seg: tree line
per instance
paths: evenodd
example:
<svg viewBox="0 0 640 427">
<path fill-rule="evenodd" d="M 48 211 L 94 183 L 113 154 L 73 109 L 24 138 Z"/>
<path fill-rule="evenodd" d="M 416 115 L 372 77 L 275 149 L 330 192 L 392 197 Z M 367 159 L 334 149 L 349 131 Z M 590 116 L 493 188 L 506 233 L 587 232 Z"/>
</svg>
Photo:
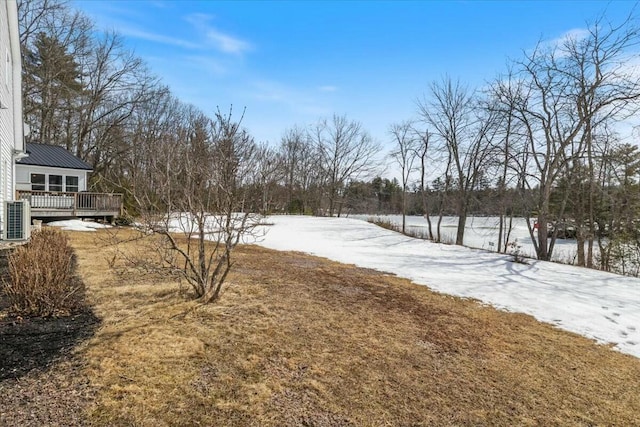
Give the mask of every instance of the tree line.
<svg viewBox="0 0 640 427">
<path fill-rule="evenodd" d="M 426 215 L 431 239 L 438 240 L 437 220 L 448 213 L 459 216 L 456 244 L 463 244 L 466 219 L 471 214 L 491 214 L 500 217 L 499 250 L 506 251 L 512 217 L 525 217 L 538 259 L 551 260 L 560 223 L 570 222 L 576 229 L 578 264 L 608 270 L 615 269 L 613 259 L 630 250 L 640 253 L 640 186 L 640 153 L 636 144 L 627 142 L 616 132 L 617 125 L 637 113 L 640 94 L 640 75 L 633 65 L 638 58 L 639 29 L 633 17 L 614 25 L 603 16 L 589 24 L 585 32 L 551 42 L 542 42 L 513 61 L 494 80 L 477 89 L 448 76 L 433 82 L 416 102 L 416 117 L 389 126 L 388 143 L 395 147 L 388 155 L 359 122 L 338 113 L 309 125 L 292 125 L 277 143 L 257 142 L 241 124 L 245 111 L 203 111 L 178 99 L 140 58 L 126 48 L 118 32 L 100 32 L 86 16 L 61 0 L 18 1 L 24 75 L 24 117 L 30 128 L 29 141 L 61 145 L 93 165 L 92 190 L 124 193 L 127 211 L 132 215 L 189 207 L 197 199 L 204 210 L 215 211 L 223 191 L 227 191 L 226 211 L 334 215 L 365 211 Z M 386 165 L 399 169 L 399 179 L 391 180 L 382 177 Z"/>
<path fill-rule="evenodd" d="M 521 195 L 519 215 L 526 219 L 538 259 L 551 260 L 560 224 L 568 220 L 576 228 L 577 265 L 609 269 L 613 247 L 638 249 L 638 182 L 640 155 L 637 145 L 622 142 L 615 131 L 617 124 L 637 113 L 640 94 L 640 76 L 633 64 L 639 33 L 636 20 L 630 17 L 620 25 L 613 25 L 602 17 L 589 26 L 583 34 L 571 35 L 552 43 L 540 43 L 521 58 L 511 62 L 507 71 L 480 90 L 471 90 L 461 82 L 448 78 L 432 83 L 429 93 L 418 102 L 421 123 L 429 128 L 429 134 L 417 131 L 415 137 L 399 137 L 397 154 L 408 148 L 419 157 L 429 150 L 442 158 L 444 191 L 454 190 L 459 220 L 456 244 L 462 244 L 465 222 L 473 191 L 487 181 L 499 192 L 500 228 L 506 230 L 504 219 L 514 213 L 514 204 L 506 197 L 511 189 L 518 189 Z M 597 263 L 594 248 L 597 244 L 599 251 Z M 397 156 L 402 165 L 409 161 Z"/>
<path fill-rule="evenodd" d="M 30 129 L 26 141 L 61 145 L 93 166 L 92 187 L 97 190 L 117 190 L 126 194 L 130 210 L 135 212 L 139 189 L 145 187 L 148 191 L 153 169 L 159 165 L 174 168 L 177 175 L 187 168 L 191 159 L 177 155 L 195 139 L 204 138 L 206 144 L 211 144 L 214 138 L 209 128 L 228 125 L 229 118 L 240 126 L 244 112 L 233 117 L 216 111 L 208 113 L 181 101 L 152 72 L 142 60 L 124 46 L 122 37 L 116 32 L 101 32 L 89 18 L 62 0 L 18 1 L 23 67 L 24 119 Z M 286 131 L 279 147 L 254 141 L 246 129 L 240 129 L 255 154 L 246 160 L 252 162 L 251 175 L 242 179 L 246 188 L 244 207 L 261 211 L 271 210 L 336 214 L 341 213 L 344 187 L 349 181 L 372 172 L 379 164 L 374 161 L 381 148 L 358 122 L 335 114 L 305 129 L 294 128 Z M 273 199 L 275 181 L 285 188 L 287 201 Z"/>
</svg>

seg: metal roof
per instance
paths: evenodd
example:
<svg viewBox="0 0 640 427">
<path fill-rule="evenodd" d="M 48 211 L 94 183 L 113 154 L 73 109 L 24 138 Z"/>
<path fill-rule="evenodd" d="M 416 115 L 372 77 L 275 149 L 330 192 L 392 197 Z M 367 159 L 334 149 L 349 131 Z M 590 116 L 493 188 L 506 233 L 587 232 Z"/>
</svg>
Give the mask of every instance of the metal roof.
<svg viewBox="0 0 640 427">
<path fill-rule="evenodd" d="M 26 151 L 30 156 L 18 160 L 17 164 L 54 167 L 71 169 L 92 170 L 92 168 L 89 164 L 72 154 L 63 147 L 45 144 L 26 143 Z"/>
</svg>

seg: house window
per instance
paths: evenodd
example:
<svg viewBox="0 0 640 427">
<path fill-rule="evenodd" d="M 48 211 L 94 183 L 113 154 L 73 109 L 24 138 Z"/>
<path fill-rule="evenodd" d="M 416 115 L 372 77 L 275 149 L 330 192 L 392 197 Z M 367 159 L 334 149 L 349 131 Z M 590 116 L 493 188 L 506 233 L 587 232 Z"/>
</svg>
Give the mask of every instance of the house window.
<svg viewBox="0 0 640 427">
<path fill-rule="evenodd" d="M 34 191 L 45 191 L 45 175 L 43 174 L 38 174 L 32 173 L 31 176 L 31 190 Z"/>
<path fill-rule="evenodd" d="M 68 192 L 77 192 L 79 191 L 78 182 L 78 177 L 76 176 L 66 176 L 65 179 L 65 191 Z"/>
<path fill-rule="evenodd" d="M 61 192 L 63 191 L 62 180 L 62 176 L 58 175 L 49 175 L 49 191 L 56 192 Z"/>
</svg>

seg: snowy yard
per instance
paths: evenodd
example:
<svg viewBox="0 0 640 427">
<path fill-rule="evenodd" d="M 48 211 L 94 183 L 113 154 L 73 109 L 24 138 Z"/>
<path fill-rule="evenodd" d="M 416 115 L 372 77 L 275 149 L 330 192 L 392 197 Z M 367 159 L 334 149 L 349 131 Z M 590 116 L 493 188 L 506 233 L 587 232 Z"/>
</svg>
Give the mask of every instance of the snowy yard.
<svg viewBox="0 0 640 427">
<path fill-rule="evenodd" d="M 640 279 L 632 278 L 560 264 L 530 260 L 530 264 L 526 265 L 510 262 L 511 257 L 482 250 L 433 243 L 404 236 L 357 219 L 286 216 L 271 216 L 267 221 L 273 224 L 258 244 L 273 249 L 305 252 L 341 262 L 392 273 L 447 294 L 475 298 L 501 309 L 529 314 L 540 320 L 604 343 L 614 344 L 619 351 L 640 357 Z"/>
<path fill-rule="evenodd" d="M 473 248 L 497 251 L 499 217 L 468 217 L 465 229 L 464 245 Z M 521 252 L 524 256 L 535 258 L 535 250 L 525 220 L 521 218 L 513 218 L 508 241 L 517 243 L 521 248 Z M 577 255 L 577 248 L 575 239 L 562 239 L 558 238 L 555 243 L 553 255 L 553 260 L 571 264 L 575 262 Z M 444 216 L 441 225 L 441 234 L 443 242 L 455 242 L 458 221 L 458 217 Z M 406 216 L 407 231 L 428 234 L 428 225 L 426 219 L 422 216 Z M 350 218 L 366 220 L 370 218 L 387 221 L 399 226 L 402 224 L 402 215 L 354 215 Z M 437 217 L 431 217 L 434 236 L 436 233 Z"/>
<path fill-rule="evenodd" d="M 46 224 L 47 226 L 58 227 L 63 230 L 72 231 L 87 231 L 92 232 L 97 229 L 110 228 L 110 225 L 98 223 L 94 221 L 84 221 L 77 219 L 71 219 L 69 220 L 63 220 L 53 221 Z"/>
</svg>

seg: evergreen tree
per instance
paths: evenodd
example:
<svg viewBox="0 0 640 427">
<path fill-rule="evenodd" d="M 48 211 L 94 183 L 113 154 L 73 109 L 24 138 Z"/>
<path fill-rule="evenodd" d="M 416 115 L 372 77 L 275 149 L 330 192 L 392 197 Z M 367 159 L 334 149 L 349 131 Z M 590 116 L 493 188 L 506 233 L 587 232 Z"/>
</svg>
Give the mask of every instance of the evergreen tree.
<svg viewBox="0 0 640 427">
<path fill-rule="evenodd" d="M 73 116 L 77 113 L 79 105 L 79 98 L 83 90 L 80 80 L 80 67 L 64 45 L 55 37 L 41 32 L 36 35 L 32 48 L 25 52 L 25 61 L 23 66 L 25 99 L 24 103 L 25 119 L 31 127 L 30 140 L 38 142 L 65 145 L 69 138 L 67 125 L 73 121 Z"/>
</svg>

